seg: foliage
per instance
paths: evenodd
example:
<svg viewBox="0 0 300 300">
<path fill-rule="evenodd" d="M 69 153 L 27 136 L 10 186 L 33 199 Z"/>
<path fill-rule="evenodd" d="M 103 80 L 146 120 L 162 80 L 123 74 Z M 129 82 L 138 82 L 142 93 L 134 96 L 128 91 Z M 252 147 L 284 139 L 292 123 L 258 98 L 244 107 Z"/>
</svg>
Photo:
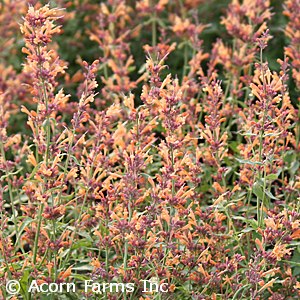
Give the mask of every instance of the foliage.
<svg viewBox="0 0 300 300">
<path fill-rule="evenodd" d="M 300 213 L 299 130 L 300 44 L 300 0 L 277 1 L 273 11 L 270 1 L 254 0 L 210 1 L 199 0 L 173 1 L 164 0 L 138 1 L 113 0 L 101 1 L 53 1 L 47 4 L 42 1 L 7 0 L 0 3 L 0 228 L 0 299 L 160 299 L 299 299 Z M 76 283 L 77 291 L 56 293 L 27 292 L 34 279 L 41 283 Z M 84 287 L 85 279 L 100 283 L 134 283 L 134 292 L 105 290 L 100 295 Z M 142 280 L 169 284 L 167 292 L 143 292 Z M 10 295 L 5 289 L 6 282 L 13 279 L 20 281 L 20 295 Z"/>
</svg>

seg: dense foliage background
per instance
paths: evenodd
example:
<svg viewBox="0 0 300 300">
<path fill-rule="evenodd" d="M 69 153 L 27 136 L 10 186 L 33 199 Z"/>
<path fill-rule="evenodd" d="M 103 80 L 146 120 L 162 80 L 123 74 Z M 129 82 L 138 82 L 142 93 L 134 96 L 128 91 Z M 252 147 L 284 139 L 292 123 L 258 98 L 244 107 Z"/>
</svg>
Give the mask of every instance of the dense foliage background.
<svg viewBox="0 0 300 300">
<path fill-rule="evenodd" d="M 197 0 L 176 1 L 160 0 L 129 1 L 119 0 L 95 1 L 39 1 L 5 0 L 0 2 L 0 265 L 1 299 L 180 299 L 298 299 L 300 295 L 300 204 L 299 140 L 300 36 L 300 0 L 273 1 L 251 0 L 213 1 Z M 27 290 L 34 279 L 41 283 L 76 282 L 76 292 L 44 293 L 31 293 Z M 134 292 L 104 290 L 100 294 L 84 289 L 84 279 L 100 283 L 135 283 Z M 168 284 L 168 293 L 142 293 L 141 279 Z M 13 279 L 20 283 L 20 292 L 14 296 L 5 289 L 6 282 Z"/>
</svg>

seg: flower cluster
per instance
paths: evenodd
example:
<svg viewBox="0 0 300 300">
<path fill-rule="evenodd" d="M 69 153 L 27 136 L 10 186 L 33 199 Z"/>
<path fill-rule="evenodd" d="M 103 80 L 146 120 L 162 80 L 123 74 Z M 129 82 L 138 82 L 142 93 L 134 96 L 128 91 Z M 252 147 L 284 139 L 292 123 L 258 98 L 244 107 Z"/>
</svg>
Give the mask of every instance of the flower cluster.
<svg viewBox="0 0 300 300">
<path fill-rule="evenodd" d="M 227 6 L 219 1 L 169 1 L 165 0 L 137 1 L 114 0 L 100 1 L 55 1 L 56 8 L 40 1 L 6 0 L 0 8 L 0 299 L 10 299 L 5 287 L 8 280 L 15 279 L 21 283 L 20 297 L 43 298 L 43 293 L 28 294 L 26 290 L 33 279 L 40 284 L 76 282 L 75 298 L 108 299 L 296 299 L 300 298 L 299 263 L 300 216 L 299 119 L 298 95 L 299 83 L 299 0 L 285 0 L 281 8 L 271 7 L 272 1 L 232 0 Z M 134 283 L 135 289 L 130 293 L 123 289 L 105 290 L 99 295 L 82 287 L 82 280 L 90 280 L 100 283 Z M 142 280 L 167 284 L 166 293 L 143 290 Z M 278 37 L 277 26 L 281 26 L 286 38 Z M 65 290 L 57 298 L 68 296 Z"/>
</svg>

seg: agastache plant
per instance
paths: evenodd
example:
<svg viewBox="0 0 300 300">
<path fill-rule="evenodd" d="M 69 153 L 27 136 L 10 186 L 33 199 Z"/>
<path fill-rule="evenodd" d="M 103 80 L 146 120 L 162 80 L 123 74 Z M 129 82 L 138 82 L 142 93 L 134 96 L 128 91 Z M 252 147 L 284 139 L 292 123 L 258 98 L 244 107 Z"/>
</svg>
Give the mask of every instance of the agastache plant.
<svg viewBox="0 0 300 300">
<path fill-rule="evenodd" d="M 215 0 L 179 1 L 156 0 L 142 1 L 109 0 L 103 1 L 44 1 L 6 0 L 0 4 L 0 281 L 0 299 L 54 299 L 75 298 L 127 300 L 160 299 L 300 299 L 299 265 L 300 213 L 299 129 L 299 1 L 234 0 L 225 2 Z M 18 290 L 9 289 L 11 280 L 14 285 Z M 62 284 L 62 290 L 51 291 Z"/>
</svg>

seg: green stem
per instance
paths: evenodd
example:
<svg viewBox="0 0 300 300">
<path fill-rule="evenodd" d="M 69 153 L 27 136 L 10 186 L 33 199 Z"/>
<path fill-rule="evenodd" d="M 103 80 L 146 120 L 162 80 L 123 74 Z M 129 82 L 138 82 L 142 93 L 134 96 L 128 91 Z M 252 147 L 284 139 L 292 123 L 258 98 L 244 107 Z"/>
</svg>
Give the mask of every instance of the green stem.
<svg viewBox="0 0 300 300">
<path fill-rule="evenodd" d="M 41 226 L 42 220 L 42 213 L 44 208 L 44 204 L 43 202 L 40 206 L 39 212 L 38 215 L 38 224 L 35 236 L 34 246 L 33 259 L 33 264 L 36 265 L 36 261 L 38 246 L 38 240 Z"/>
<path fill-rule="evenodd" d="M 263 113 L 263 117 L 260 131 L 259 140 L 259 162 L 263 163 L 262 155 L 263 153 L 263 141 L 265 130 L 264 132 L 264 127 L 267 115 L 267 105 L 268 107 L 269 97 L 268 99 L 267 97 L 265 105 L 264 103 L 265 108 Z M 260 203 L 259 198 L 258 196 L 257 199 L 257 214 L 258 226 L 260 226 L 262 221 L 263 209 L 265 194 L 266 183 L 265 176 L 265 166 L 264 169 L 264 178 L 263 196 L 262 203 Z M 265 95 L 266 93 L 266 86 L 264 70 L 263 63 L 263 54 L 262 56 L 263 51 L 261 47 L 260 52 L 260 63 L 262 75 L 263 85 L 263 89 Z M 261 170 L 259 170 L 258 175 L 258 180 L 262 179 L 262 175 Z"/>
<path fill-rule="evenodd" d="M 41 80 L 42 88 L 42 98 L 44 99 L 40 99 L 40 101 L 44 100 L 45 104 L 46 112 L 47 115 L 46 120 L 46 149 L 45 158 L 46 166 L 48 166 L 49 157 L 50 139 L 50 133 L 51 135 L 50 128 L 50 122 L 48 112 L 48 106 L 49 102 L 48 100 L 48 96 L 44 79 L 39 79 Z M 42 220 L 42 214 L 44 207 L 44 203 L 41 203 L 38 215 L 38 223 L 36 231 L 34 244 L 33 263 L 35 266 L 36 262 L 38 246 L 38 241 L 40 233 L 41 226 Z M 38 46 L 38 53 L 40 56 L 40 46 Z M 42 66 L 40 63 L 39 66 L 40 71 L 42 70 Z M 45 192 L 44 190 L 43 193 Z"/>
<path fill-rule="evenodd" d="M 64 269 L 66 264 L 69 260 L 69 259 L 71 252 L 72 247 L 74 242 L 75 237 L 78 231 L 79 226 L 75 226 L 74 234 L 73 235 L 70 242 L 69 249 L 69 250 L 63 263 L 61 269 Z M 85 193 L 84 199 L 82 204 L 81 207 L 79 215 L 77 219 L 79 221 L 81 218 L 83 211 L 83 210 L 85 207 L 86 202 L 89 189 L 87 189 Z"/>
<path fill-rule="evenodd" d="M 128 252 L 128 241 L 125 236 L 124 254 L 123 261 L 124 272 L 126 272 L 127 268 Z M 132 212 L 131 203 L 132 199 L 130 199 L 128 205 L 128 215 L 129 213 L 128 220 L 130 224 L 132 216 Z M 123 294 L 124 299 L 126 300 L 127 298 L 126 291 L 124 291 Z"/>
<path fill-rule="evenodd" d="M 234 234 L 234 238 L 236 241 L 240 250 L 242 255 L 245 256 L 245 254 L 240 242 L 238 238 L 237 237 L 237 231 L 234 224 L 232 219 L 230 215 L 229 216 L 228 207 L 225 207 L 224 211 L 226 216 L 228 219 L 229 221 L 230 219 L 231 227 L 233 228 Z"/>
<path fill-rule="evenodd" d="M 261 217 L 259 224 L 258 224 L 259 226 L 262 225 L 263 219 L 263 209 L 265 201 L 265 197 L 266 185 L 266 168 L 264 165 L 263 180 L 263 193 L 262 197 L 263 197 L 261 205 L 261 213 L 260 217 Z"/>
<path fill-rule="evenodd" d="M 40 78 L 40 79 L 42 86 L 42 98 L 44 99 L 40 99 L 40 101 L 44 100 L 45 104 L 47 118 L 46 116 L 46 150 L 45 157 L 46 167 L 48 164 L 49 159 L 50 141 L 51 136 L 50 138 L 51 133 L 50 128 L 50 121 L 48 112 L 49 102 L 48 95 L 46 87 L 45 80 L 42 78 Z M 43 64 L 39 63 L 39 68 L 41 74 L 42 72 L 42 65 Z M 40 47 L 39 45 L 37 51 L 40 56 L 41 51 L 40 48 Z"/>
</svg>

